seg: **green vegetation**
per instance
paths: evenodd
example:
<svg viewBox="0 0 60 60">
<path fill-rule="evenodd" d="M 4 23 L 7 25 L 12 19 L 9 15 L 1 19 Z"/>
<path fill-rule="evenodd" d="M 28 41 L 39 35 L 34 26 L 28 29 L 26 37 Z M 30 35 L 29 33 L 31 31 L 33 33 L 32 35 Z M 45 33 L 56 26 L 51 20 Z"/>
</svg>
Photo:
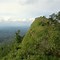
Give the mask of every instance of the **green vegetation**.
<svg viewBox="0 0 60 60">
<path fill-rule="evenodd" d="M 14 43 L 11 48 L 11 52 L 10 50 L 9 53 L 5 55 L 0 59 L 3 60 L 60 60 L 60 22 L 59 24 L 58 20 L 54 19 L 54 20 L 50 18 L 47 18 L 43 16 L 44 17 L 39 17 L 35 19 L 35 20 L 32 24 L 29 31 L 28 31 L 21 42 L 20 42 L 20 38 L 17 37 L 19 37 L 19 33 L 17 34 L 16 35 L 16 41 L 19 42 L 19 43 L 14 42 Z"/>
<path fill-rule="evenodd" d="M 20 31 L 19 29 L 16 33 L 16 37 L 14 38 L 16 38 L 16 42 L 19 43 L 22 41 L 22 37 L 20 35 Z"/>
<path fill-rule="evenodd" d="M 1 60 L 4 56 L 8 55 L 9 52 L 10 54 L 11 50 L 13 52 L 15 50 L 19 49 L 18 45 L 20 44 L 23 38 L 23 37 L 20 36 L 20 30 L 19 30 L 15 33 L 15 37 L 13 41 L 6 43 L 8 44 L 5 43 L 0 45 L 0 58 Z"/>
<path fill-rule="evenodd" d="M 60 20 L 60 11 L 56 14 L 54 13 L 50 15 L 51 20 Z"/>
</svg>

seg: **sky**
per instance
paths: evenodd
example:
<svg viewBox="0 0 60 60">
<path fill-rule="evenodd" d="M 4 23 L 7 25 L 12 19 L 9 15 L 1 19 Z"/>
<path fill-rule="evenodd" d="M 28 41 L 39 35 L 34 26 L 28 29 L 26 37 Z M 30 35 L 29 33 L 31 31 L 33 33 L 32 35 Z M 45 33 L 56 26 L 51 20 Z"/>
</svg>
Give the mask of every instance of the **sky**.
<svg viewBox="0 0 60 60">
<path fill-rule="evenodd" d="M 9 22 L 10 21 L 11 23 L 11 21 L 15 22 L 13 21 L 17 22 L 15 21 L 22 22 L 32 22 L 35 20 L 33 19 L 40 16 L 44 16 L 42 15 L 47 16 L 50 14 L 55 13 L 59 11 L 60 11 L 60 0 L 0 0 L 0 22 L 8 21 Z"/>
</svg>

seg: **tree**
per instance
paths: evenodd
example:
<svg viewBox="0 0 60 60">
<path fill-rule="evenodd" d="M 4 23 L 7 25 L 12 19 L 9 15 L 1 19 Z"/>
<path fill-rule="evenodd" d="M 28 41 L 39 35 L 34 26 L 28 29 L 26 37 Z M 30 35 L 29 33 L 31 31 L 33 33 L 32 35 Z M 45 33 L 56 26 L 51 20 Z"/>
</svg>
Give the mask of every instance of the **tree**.
<svg viewBox="0 0 60 60">
<path fill-rule="evenodd" d="M 53 20 L 57 19 L 56 18 L 56 14 L 54 13 L 50 15 L 50 19 Z"/>
<path fill-rule="evenodd" d="M 56 16 L 56 19 L 59 20 L 60 20 L 60 11 L 59 11 Z"/>
<path fill-rule="evenodd" d="M 50 15 L 50 19 L 53 20 L 60 20 L 60 11 L 56 14 L 54 13 Z"/>
<path fill-rule="evenodd" d="M 16 33 L 16 41 L 17 43 L 21 42 L 22 38 L 20 35 L 20 31 L 19 29 Z"/>
</svg>

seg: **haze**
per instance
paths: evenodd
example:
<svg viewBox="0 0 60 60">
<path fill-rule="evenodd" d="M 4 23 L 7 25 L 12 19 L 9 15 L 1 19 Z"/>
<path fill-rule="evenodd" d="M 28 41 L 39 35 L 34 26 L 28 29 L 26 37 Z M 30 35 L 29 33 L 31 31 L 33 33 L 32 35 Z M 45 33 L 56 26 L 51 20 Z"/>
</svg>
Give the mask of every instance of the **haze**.
<svg viewBox="0 0 60 60">
<path fill-rule="evenodd" d="M 23 21 L 24 18 L 26 22 L 28 19 L 28 22 L 30 18 L 31 20 L 31 21 L 36 17 L 43 15 L 47 16 L 48 15 L 54 12 L 55 13 L 60 10 L 60 6 L 59 8 L 60 4 L 60 0 L 0 0 L 0 22 L 3 21 L 11 21 L 9 20 L 14 21 Z"/>
</svg>

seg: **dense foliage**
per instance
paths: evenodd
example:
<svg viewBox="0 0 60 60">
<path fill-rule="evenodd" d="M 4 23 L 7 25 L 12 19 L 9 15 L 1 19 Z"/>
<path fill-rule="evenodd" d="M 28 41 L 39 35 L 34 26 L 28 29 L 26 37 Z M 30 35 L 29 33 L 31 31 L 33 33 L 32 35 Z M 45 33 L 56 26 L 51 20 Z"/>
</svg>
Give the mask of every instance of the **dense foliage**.
<svg viewBox="0 0 60 60">
<path fill-rule="evenodd" d="M 21 42 L 22 43 L 14 43 L 12 49 L 7 55 L 3 56 L 4 57 L 0 59 L 3 60 L 60 60 L 60 24 L 57 20 L 53 20 L 52 18 L 52 20 L 49 18 L 47 18 L 43 16 L 44 17 L 39 17 L 35 19 L 35 20 L 32 24 L 29 31 L 27 32 L 25 36 Z"/>
<path fill-rule="evenodd" d="M 22 41 L 22 37 L 20 35 L 20 31 L 19 29 L 16 33 L 16 37 L 14 38 L 16 38 L 16 42 L 19 43 Z"/>
<path fill-rule="evenodd" d="M 60 20 L 60 11 L 56 14 L 54 13 L 50 15 L 50 18 L 53 20 Z"/>
</svg>

